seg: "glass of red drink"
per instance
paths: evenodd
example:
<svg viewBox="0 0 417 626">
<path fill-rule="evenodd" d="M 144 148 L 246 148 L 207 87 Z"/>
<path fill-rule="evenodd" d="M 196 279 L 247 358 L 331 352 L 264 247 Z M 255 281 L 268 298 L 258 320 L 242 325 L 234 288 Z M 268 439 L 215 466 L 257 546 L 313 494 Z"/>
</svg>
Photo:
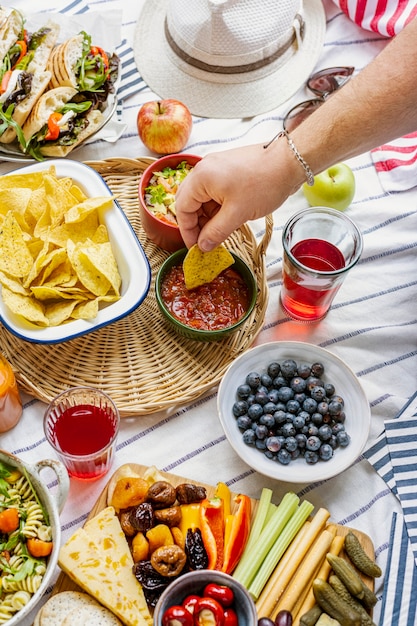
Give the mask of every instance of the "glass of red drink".
<svg viewBox="0 0 417 626">
<path fill-rule="evenodd" d="M 67 469 L 69 475 L 75 478 L 86 480 L 95 480 L 108 472 L 113 460 L 120 421 L 120 416 L 117 407 L 108 395 L 98 389 L 87 387 L 73 387 L 60 394 L 51 401 L 44 415 L 44 431 L 47 440 Z"/>
<path fill-rule="evenodd" d="M 361 233 L 352 220 L 341 211 L 325 207 L 314 207 L 297 212 L 286 224 L 283 231 L 283 284 L 281 290 L 281 304 L 290 317 L 296 320 L 310 322 L 322 319 L 327 313 L 347 273 L 358 261 L 362 252 L 363 242 Z"/>
</svg>

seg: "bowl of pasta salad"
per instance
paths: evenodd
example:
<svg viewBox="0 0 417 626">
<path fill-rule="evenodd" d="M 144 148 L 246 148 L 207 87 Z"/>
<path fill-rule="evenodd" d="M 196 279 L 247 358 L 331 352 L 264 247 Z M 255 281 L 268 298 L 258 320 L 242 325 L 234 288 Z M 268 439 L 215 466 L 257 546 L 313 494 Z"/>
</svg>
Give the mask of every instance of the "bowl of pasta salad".
<svg viewBox="0 0 417 626">
<path fill-rule="evenodd" d="M 65 467 L 58 461 L 45 459 L 31 466 L 5 450 L 0 450 L 0 621 L 10 626 L 17 626 L 27 616 L 40 600 L 51 582 L 57 563 L 61 537 L 59 515 L 64 505 L 69 489 L 69 478 Z M 55 475 L 58 487 L 51 493 L 40 475 L 51 470 Z"/>
</svg>

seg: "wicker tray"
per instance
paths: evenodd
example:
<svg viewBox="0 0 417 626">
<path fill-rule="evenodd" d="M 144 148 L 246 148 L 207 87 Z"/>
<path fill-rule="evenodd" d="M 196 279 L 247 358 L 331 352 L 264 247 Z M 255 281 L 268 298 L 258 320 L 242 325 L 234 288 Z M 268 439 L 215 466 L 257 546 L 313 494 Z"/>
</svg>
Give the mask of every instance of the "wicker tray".
<svg viewBox="0 0 417 626">
<path fill-rule="evenodd" d="M 116 158 L 86 162 L 100 173 L 118 200 L 143 246 L 151 267 L 152 279 L 149 293 L 140 307 L 122 320 L 84 336 L 59 344 L 40 344 L 27 342 L 16 337 L 0 325 L 0 348 L 13 367 L 20 388 L 41 400 L 48 402 L 57 394 L 69 387 L 81 385 L 95 386 L 108 393 L 115 401 L 123 417 L 146 414 L 190 402 L 218 383 L 231 362 L 252 344 L 262 327 L 268 300 L 268 291 L 265 274 L 265 252 L 272 234 L 272 217 L 267 217 L 264 237 L 258 245 L 249 227 L 244 226 L 233 234 L 227 242 L 229 248 L 242 257 L 254 271 L 258 286 L 257 305 L 247 323 L 232 336 L 220 342 L 204 343 L 180 338 L 166 325 L 159 312 L 154 294 L 154 278 L 161 263 L 169 255 L 147 239 L 140 222 L 137 194 L 139 179 L 144 170 L 154 159 L 146 158 L 131 159 Z"/>
</svg>

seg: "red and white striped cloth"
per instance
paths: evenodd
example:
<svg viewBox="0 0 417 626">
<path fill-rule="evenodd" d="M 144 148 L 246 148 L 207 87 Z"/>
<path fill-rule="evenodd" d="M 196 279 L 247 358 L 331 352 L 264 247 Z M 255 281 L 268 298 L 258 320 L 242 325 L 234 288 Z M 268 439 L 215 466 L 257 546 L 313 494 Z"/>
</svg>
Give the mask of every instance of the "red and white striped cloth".
<svg viewBox="0 0 417 626">
<path fill-rule="evenodd" d="M 408 23 L 417 16 L 417 0 L 332 0 L 354 22 L 364 29 L 375 32 L 386 37 L 392 37 L 399 33 L 404 27 Z M 417 186 L 417 131 L 376 148 L 370 152 L 383 189 L 387 192 L 400 192 Z"/>
<path fill-rule="evenodd" d="M 384 36 L 391 37 L 397 34 L 403 29 L 405 25 L 417 15 L 417 2 L 414 0 L 334 0 L 335 3 L 348 17 L 362 28 L 379 33 Z"/>
</svg>

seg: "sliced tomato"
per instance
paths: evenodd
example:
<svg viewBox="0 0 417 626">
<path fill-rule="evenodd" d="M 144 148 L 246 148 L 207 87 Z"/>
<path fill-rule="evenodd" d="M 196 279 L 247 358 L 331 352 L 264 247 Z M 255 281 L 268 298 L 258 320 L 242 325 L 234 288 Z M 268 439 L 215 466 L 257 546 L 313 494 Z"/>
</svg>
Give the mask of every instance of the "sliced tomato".
<svg viewBox="0 0 417 626">
<path fill-rule="evenodd" d="M 15 45 L 19 46 L 21 50 L 19 56 L 12 69 L 18 65 L 18 64 L 21 60 L 27 53 L 27 42 L 24 40 L 18 40 Z"/>
<path fill-rule="evenodd" d="M 98 46 L 91 46 L 90 51 L 93 56 L 101 56 L 103 61 L 104 69 L 107 70 L 109 66 L 108 56 L 104 49 Z"/>
</svg>

